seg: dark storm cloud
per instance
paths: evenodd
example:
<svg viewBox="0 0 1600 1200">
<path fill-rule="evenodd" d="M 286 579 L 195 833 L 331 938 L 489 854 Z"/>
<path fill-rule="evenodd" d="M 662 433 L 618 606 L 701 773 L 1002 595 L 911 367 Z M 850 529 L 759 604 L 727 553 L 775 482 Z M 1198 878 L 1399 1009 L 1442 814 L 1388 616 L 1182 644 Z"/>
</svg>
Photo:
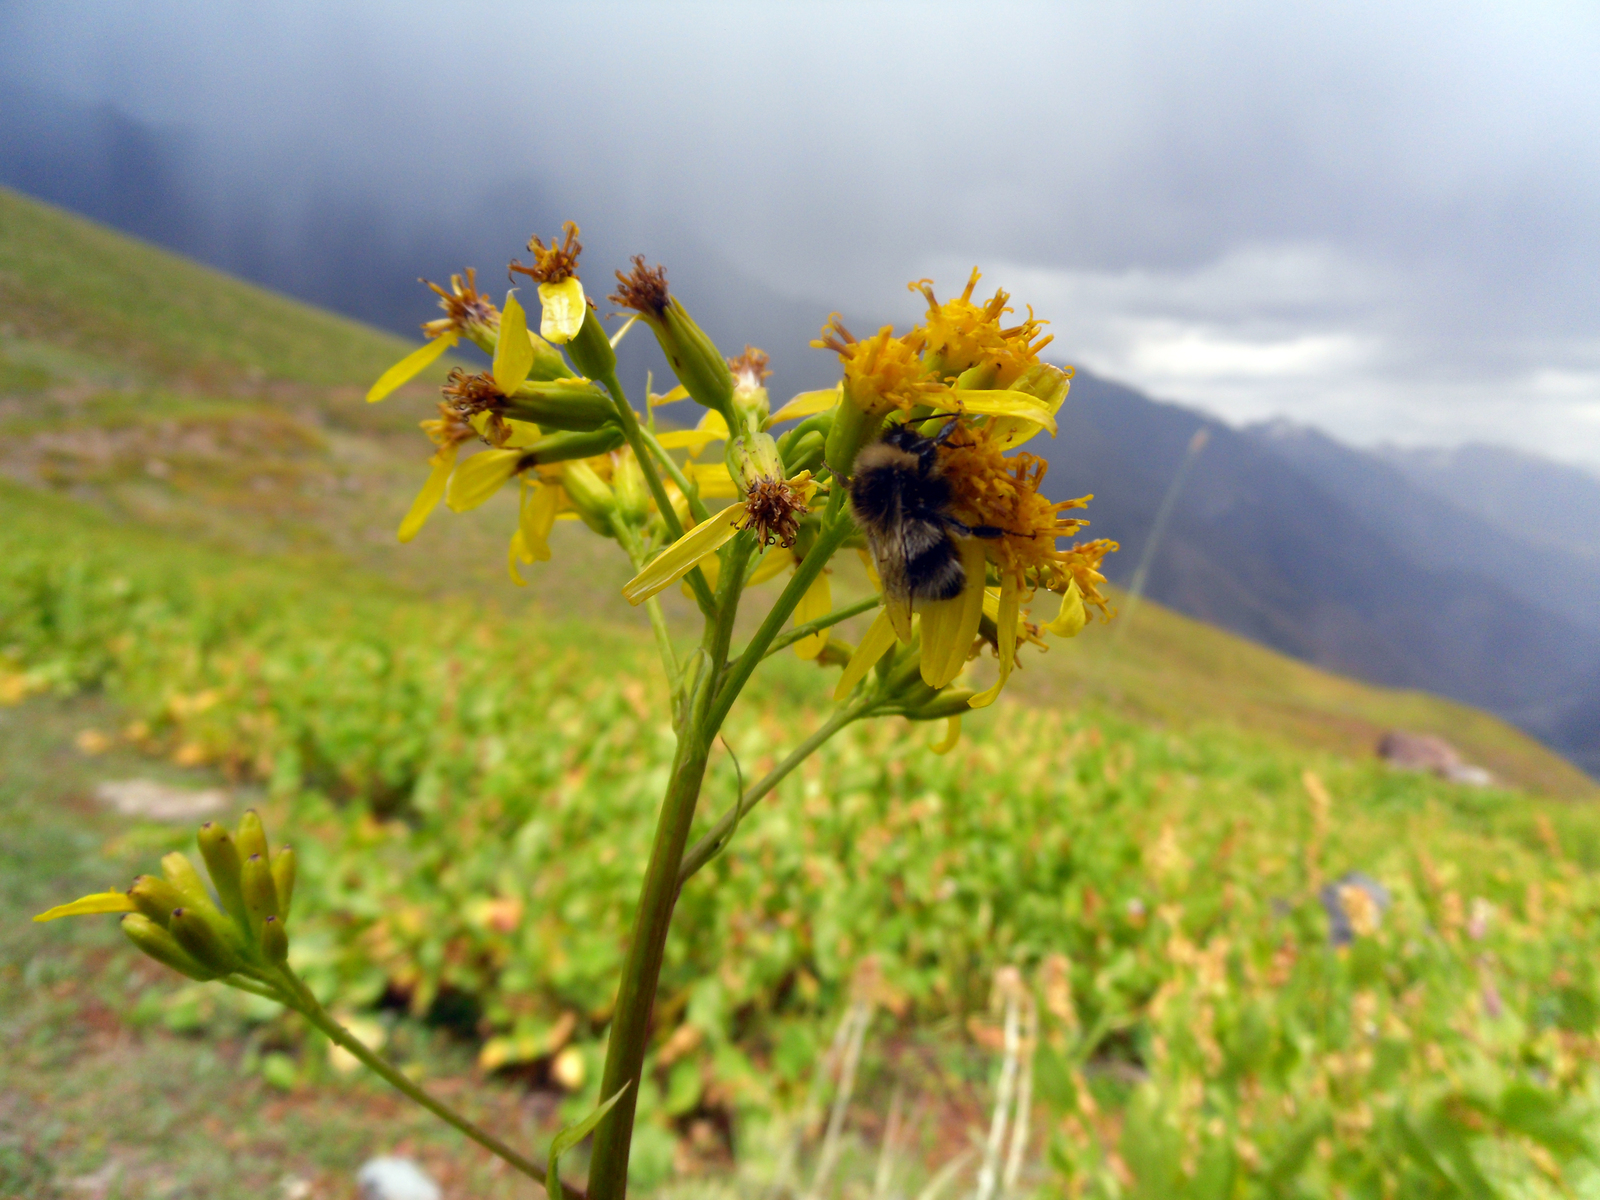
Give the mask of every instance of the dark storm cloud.
<svg viewBox="0 0 1600 1200">
<path fill-rule="evenodd" d="M 105 4 L 61 3 L 3 10 L 0 69 L 9 80 L 102 103 L 188 137 L 206 168 L 211 210 L 233 213 L 227 237 L 273 246 L 337 207 L 328 238 L 503 259 L 529 231 L 577 215 L 598 259 L 643 249 L 677 263 L 700 257 L 800 311 L 912 316 L 905 280 L 932 273 L 950 290 L 976 261 L 1054 322 L 1063 355 L 1236 419 L 1286 413 L 1360 440 L 1490 438 L 1600 463 L 1600 88 L 1600 16 L 1581 6 L 1237 6 L 601 5 L 550 6 Z"/>
</svg>

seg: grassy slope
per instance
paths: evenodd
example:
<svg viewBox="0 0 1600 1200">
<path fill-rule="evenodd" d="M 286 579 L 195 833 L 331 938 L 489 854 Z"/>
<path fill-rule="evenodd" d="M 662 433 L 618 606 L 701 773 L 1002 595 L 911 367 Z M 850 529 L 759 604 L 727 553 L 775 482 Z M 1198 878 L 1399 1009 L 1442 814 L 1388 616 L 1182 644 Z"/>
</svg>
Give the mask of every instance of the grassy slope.
<svg viewBox="0 0 1600 1200">
<path fill-rule="evenodd" d="M 403 341 L 269 293 L 0 188 L 0 447 L 0 471 L 18 481 L 91 500 L 121 517 L 228 544 L 323 554 L 330 564 L 357 564 L 428 593 L 470 590 L 513 608 L 531 597 L 508 587 L 500 564 L 508 512 L 451 520 L 441 513 L 412 548 L 397 549 L 389 532 L 417 482 L 427 449 L 411 426 L 430 406 L 422 383 L 380 408 L 361 403 L 361 388 L 407 347 Z M 1556 796 L 1593 796 L 1594 784 L 1559 757 L 1491 716 L 1430 696 L 1371 687 L 1323 672 L 1148 603 L 1119 643 L 1098 626 L 1024 672 L 1022 686 L 1040 698 L 1092 697 L 1177 727 L 1220 721 L 1258 729 L 1296 744 L 1364 756 L 1383 729 L 1396 726 L 1442 733 L 1505 780 Z M 561 560 L 582 556 L 584 570 L 545 573 L 530 591 L 543 608 L 633 618 L 619 598 L 595 608 L 590 581 L 625 574 L 581 534 L 556 545 Z"/>
</svg>

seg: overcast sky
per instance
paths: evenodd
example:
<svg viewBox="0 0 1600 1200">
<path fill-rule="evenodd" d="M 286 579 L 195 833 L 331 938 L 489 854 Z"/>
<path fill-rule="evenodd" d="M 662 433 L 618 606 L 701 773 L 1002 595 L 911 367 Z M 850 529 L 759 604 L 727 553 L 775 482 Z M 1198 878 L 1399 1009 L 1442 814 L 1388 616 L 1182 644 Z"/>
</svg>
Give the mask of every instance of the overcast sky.
<svg viewBox="0 0 1600 1200">
<path fill-rule="evenodd" d="M 573 214 L 608 248 L 697 245 L 783 295 L 823 307 L 915 317 L 905 282 L 929 274 L 950 292 L 975 263 L 1052 323 L 1062 358 L 1239 422 L 1282 414 L 1359 443 L 1497 441 L 1600 467 L 1600 5 L 1238 5 L 624 4 L 258 4 L 0 2 L 0 74 L 193 134 L 214 156 L 217 189 L 255 188 L 288 203 L 336 190 L 376 198 L 393 220 L 421 228 L 480 219 L 487 196 Z"/>
</svg>

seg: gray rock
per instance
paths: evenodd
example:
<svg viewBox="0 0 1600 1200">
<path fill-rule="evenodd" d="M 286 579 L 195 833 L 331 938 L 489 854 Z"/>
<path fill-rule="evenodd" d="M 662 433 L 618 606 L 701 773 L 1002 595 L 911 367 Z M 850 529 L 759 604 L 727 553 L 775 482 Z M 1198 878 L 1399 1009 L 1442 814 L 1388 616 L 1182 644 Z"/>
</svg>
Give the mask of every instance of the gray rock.
<svg viewBox="0 0 1600 1200">
<path fill-rule="evenodd" d="M 1355 935 L 1350 916 L 1339 893 L 1343 887 L 1356 887 L 1372 899 L 1380 915 L 1389 908 L 1391 901 L 1390 893 L 1382 884 L 1360 871 L 1350 871 L 1332 883 L 1324 885 L 1318 896 L 1329 917 L 1329 942 L 1336 947 L 1349 945 L 1354 939 Z"/>
<path fill-rule="evenodd" d="M 441 1189 L 413 1160 L 395 1157 L 379 1157 L 370 1160 L 361 1167 L 357 1179 L 362 1200 L 441 1200 Z"/>
</svg>

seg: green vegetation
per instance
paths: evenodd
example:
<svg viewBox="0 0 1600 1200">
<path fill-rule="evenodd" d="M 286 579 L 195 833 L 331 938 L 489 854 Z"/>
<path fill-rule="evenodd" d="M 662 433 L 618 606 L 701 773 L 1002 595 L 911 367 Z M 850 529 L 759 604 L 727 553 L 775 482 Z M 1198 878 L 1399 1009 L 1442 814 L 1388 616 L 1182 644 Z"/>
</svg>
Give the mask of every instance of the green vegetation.
<svg viewBox="0 0 1600 1200">
<path fill-rule="evenodd" d="M 1334 1180 L 1393 1178 L 1443 1194 L 1468 1163 L 1528 1180 L 1584 1148 L 1599 986 L 1593 971 L 1600 827 L 1592 810 L 1294 754 L 1222 729 L 1178 737 L 1097 710 L 1060 716 L 1006 704 L 946 759 L 894 728 L 841 737 L 814 766 L 747 817 L 731 850 L 684 890 L 663 983 L 654 1053 L 688 1043 L 697 1051 L 647 1072 L 646 1140 L 733 1114 L 737 1130 L 794 1105 L 861 958 L 876 955 L 884 978 L 879 1035 L 893 1042 L 945 1021 L 982 1019 L 997 968 L 1015 962 L 1038 982 L 1063 955 L 1071 993 L 1047 990 L 1037 1092 L 1058 1115 L 1047 1127 L 1053 1161 L 1086 1178 L 1220 1172 L 1257 1184 L 1293 1178 L 1318 1195 Z M 105 687 L 132 719 L 109 735 L 147 752 L 263 782 L 269 826 L 294 830 L 304 859 L 297 964 L 318 989 L 361 1005 L 396 1004 L 479 1034 L 484 1064 L 543 1073 L 569 1045 L 582 1057 L 569 1112 L 592 1104 L 609 990 L 671 736 L 649 719 L 651 680 L 641 640 L 421 605 L 374 581 L 348 578 L 335 590 L 310 573 L 210 556 L 13 491 L 0 559 L 1 633 L 12 692 Z M 728 734 L 745 774 L 761 770 L 822 712 L 821 682 L 785 655 L 754 719 Z M 1316 889 L 1352 868 L 1376 876 L 1396 898 L 1380 929 L 1335 952 Z M 187 839 L 164 828 L 135 839 L 146 860 Z M 886 1051 L 865 1088 L 888 1088 L 896 1059 Z M 1324 807 L 1300 777 L 1309 763 L 1334 799 Z M 716 764 L 717 788 L 732 797 L 734 766 Z"/>
<path fill-rule="evenodd" d="M 260 1196 L 282 1162 L 345 1170 L 358 1158 L 340 1138 L 402 1137 L 459 1163 L 470 1195 L 509 1195 L 464 1143 L 340 1075 L 324 1044 L 292 1020 L 153 972 L 104 925 L 20 927 L 23 914 L 132 875 L 190 837 L 174 827 L 107 817 L 81 799 L 94 774 L 208 774 L 247 789 L 302 854 L 295 965 L 355 1020 L 390 1028 L 389 1050 L 533 1142 L 510 1088 L 461 1083 L 465 1055 L 578 1117 L 597 1101 L 601 1037 L 672 742 L 644 629 L 548 616 L 573 604 L 552 572 L 523 603 L 496 570 L 502 537 L 436 522 L 407 560 L 381 548 L 421 473 L 408 415 L 361 405 L 358 391 L 401 345 L 0 192 L 0 464 L 29 487 L 0 487 L 0 698 L 5 757 L 0 1012 L 5 1057 L 36 1083 L 0 1085 L 0 1182 L 83 1175 L 128 1146 L 126 1195 L 167 1194 L 177 1185 Z M 1000 970 L 1019 966 L 1039 1014 L 1031 1182 L 1091 1196 L 1592 1194 L 1595 1145 L 1599 819 L 1590 806 L 1385 772 L 1364 751 L 1385 725 L 1439 730 L 1503 778 L 1556 797 L 1593 794 L 1581 775 L 1498 722 L 1455 706 L 1342 681 L 1147 605 L 1120 647 L 1095 631 L 1028 664 L 1016 696 L 968 722 L 964 742 L 947 758 L 927 752 L 928 730 L 899 723 L 846 733 L 744 819 L 731 848 L 681 895 L 647 1064 L 635 1161 L 643 1184 L 722 1162 L 723 1141 L 762 1171 L 772 1115 L 798 1110 L 863 961 L 875 957 L 881 981 L 853 1119 L 862 1144 L 847 1165 L 864 1179 L 896 1084 L 930 1100 L 906 1176 L 921 1181 L 983 1120 L 1000 1036 L 990 1004 Z M 756 677 L 753 714 L 731 725 L 694 833 L 827 714 L 827 680 L 785 653 Z M 1320 890 L 1353 869 L 1375 877 L 1394 899 L 1380 922 L 1349 892 L 1354 943 L 1331 949 Z M 577 539 L 555 539 L 556 566 L 585 553 Z"/>
</svg>

